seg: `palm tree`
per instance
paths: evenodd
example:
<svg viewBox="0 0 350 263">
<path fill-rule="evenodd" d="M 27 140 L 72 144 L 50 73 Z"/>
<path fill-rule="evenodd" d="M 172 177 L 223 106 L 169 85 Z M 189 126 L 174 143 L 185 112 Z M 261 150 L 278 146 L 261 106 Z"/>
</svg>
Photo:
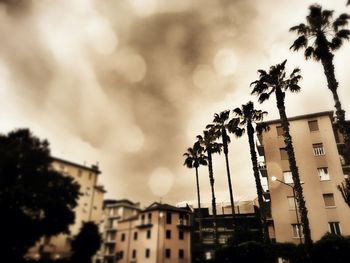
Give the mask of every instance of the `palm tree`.
<svg viewBox="0 0 350 263">
<path fill-rule="evenodd" d="M 262 222 L 263 232 L 263 237 L 265 242 L 269 242 L 268 228 L 266 220 L 265 203 L 264 205 L 263 195 L 264 191 L 261 183 L 259 171 L 257 158 L 257 154 L 255 149 L 254 134 L 256 131 L 259 135 L 264 131 L 268 131 L 269 127 L 266 123 L 262 122 L 264 116 L 267 112 L 259 110 L 254 109 L 254 104 L 250 100 L 248 103 L 239 108 L 234 109 L 233 112 L 238 116 L 240 120 L 239 125 L 242 127 L 241 132 L 242 135 L 245 131 L 247 129 L 248 140 L 250 149 L 251 158 L 255 180 L 258 199 L 260 210 L 260 214 Z M 254 123 L 255 125 L 255 130 L 254 127 Z"/>
<path fill-rule="evenodd" d="M 207 165 L 207 155 L 206 157 L 203 153 L 204 149 L 200 144 L 198 140 L 193 146 L 193 148 L 189 147 L 187 150 L 187 152 L 182 155 L 186 157 L 184 164 L 185 165 L 189 168 L 195 168 L 196 178 L 197 193 L 198 205 L 198 214 L 199 236 L 199 243 L 200 247 L 202 243 L 202 230 L 201 213 L 200 188 L 199 184 L 198 169 L 200 165 L 204 165 L 203 166 Z"/>
<path fill-rule="evenodd" d="M 285 93 L 288 89 L 292 92 L 297 92 L 301 89 L 298 83 L 301 77 L 299 68 L 295 68 L 287 78 L 285 70 L 286 59 L 283 63 L 270 67 L 269 72 L 262 70 L 258 70 L 259 74 L 259 79 L 251 83 L 253 86 L 253 90 L 251 94 L 257 95 L 260 103 L 262 103 L 267 100 L 274 93 L 276 98 L 277 106 L 279 113 L 284 134 L 283 133 L 285 146 L 288 156 L 289 164 L 294 184 L 294 188 L 296 193 L 296 200 L 298 204 L 301 217 L 301 221 L 303 226 L 303 231 L 305 239 L 305 244 L 309 247 L 312 243 L 309 223 L 308 216 L 308 212 L 306 207 L 298 169 L 296 162 L 294 150 L 292 142 L 292 137 L 289 131 L 289 122 L 286 114 L 285 103 Z"/>
<path fill-rule="evenodd" d="M 343 182 L 339 185 L 338 184 L 338 188 L 341 193 L 344 200 L 349 207 L 350 207 L 350 180 L 349 178 L 345 178 L 345 181 Z"/>
<path fill-rule="evenodd" d="M 197 141 L 193 146 L 193 148 L 190 147 L 186 150 L 188 151 L 182 155 L 186 157 L 184 164 L 187 168 L 195 168 L 196 178 L 198 208 L 200 209 L 201 208 L 200 201 L 200 189 L 199 184 L 198 169 L 200 165 L 204 165 L 203 166 L 207 165 L 207 155 L 206 157 L 203 153 L 204 149 Z"/>
<path fill-rule="evenodd" d="M 240 129 L 238 127 L 239 120 L 236 118 L 230 120 L 230 110 L 225 110 L 219 114 L 215 113 L 214 115 L 213 124 L 206 125 L 206 128 L 212 130 L 212 131 L 216 139 L 222 138 L 223 151 L 225 155 L 226 166 L 228 182 L 230 196 L 231 210 L 232 208 L 233 226 L 234 224 L 235 215 L 234 202 L 233 193 L 231 179 L 229 163 L 228 158 L 228 145 L 230 142 L 230 138 L 226 131 L 239 134 Z"/>
<path fill-rule="evenodd" d="M 204 148 L 205 152 L 207 152 L 208 162 L 208 169 L 211 189 L 212 199 L 213 224 L 214 230 L 214 238 L 215 248 L 217 248 L 218 244 L 217 222 L 216 200 L 215 194 L 214 183 L 213 167 L 212 160 L 212 154 L 221 152 L 222 145 L 219 143 L 215 142 L 216 138 L 214 135 L 212 130 L 206 130 L 203 132 L 203 136 L 199 135 L 197 137 L 198 141 Z"/>
<path fill-rule="evenodd" d="M 333 20 L 333 11 L 327 10 L 322 10 L 321 5 L 314 4 L 309 7 L 309 14 L 306 18 L 306 24 L 302 23 L 296 26 L 290 28 L 290 31 L 296 31 L 299 36 L 290 48 L 296 51 L 302 48 L 305 48 L 304 54 L 306 59 L 312 58 L 317 61 L 321 61 L 327 80 L 328 88 L 331 92 L 335 103 L 337 123 L 340 131 L 343 134 L 345 143 L 345 156 L 348 156 L 350 152 L 350 129 L 345 120 L 345 112 L 341 104 L 337 91 L 338 83 L 335 77 L 333 59 L 334 55 L 333 52 L 339 49 L 342 45 L 344 40 L 350 40 L 350 31 L 343 28 L 348 24 L 348 20 L 350 17 L 348 14 L 342 14 L 337 18 Z"/>
</svg>

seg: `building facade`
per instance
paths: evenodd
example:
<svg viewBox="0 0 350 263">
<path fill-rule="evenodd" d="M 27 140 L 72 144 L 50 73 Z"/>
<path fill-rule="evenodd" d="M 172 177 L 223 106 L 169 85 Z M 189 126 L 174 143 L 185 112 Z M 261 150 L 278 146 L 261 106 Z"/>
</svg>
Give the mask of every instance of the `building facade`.
<svg viewBox="0 0 350 263">
<path fill-rule="evenodd" d="M 98 177 L 101 172 L 96 164 L 89 167 L 58 158 L 52 158 L 52 167 L 64 175 L 73 177 L 78 184 L 79 182 L 81 196 L 79 197 L 78 204 L 74 211 L 75 213 L 75 223 L 70 226 L 70 234 L 60 234 L 56 236 L 43 238 L 35 247 L 29 250 L 29 257 L 34 258 L 38 258 L 43 256 L 55 259 L 64 258 L 70 256 L 70 243 L 73 237 L 79 232 L 83 222 L 91 221 L 99 225 L 101 222 L 102 216 L 103 202 L 105 190 L 102 186 L 98 184 Z"/>
<path fill-rule="evenodd" d="M 344 145 L 343 141 L 339 133 L 335 131 L 333 123 L 333 112 L 322 112 L 311 114 L 289 118 L 290 132 L 292 137 L 296 160 L 303 189 L 310 223 L 312 240 L 319 240 L 326 232 L 345 235 L 350 235 L 350 210 L 345 203 L 337 187 L 344 179 L 344 175 L 348 173 L 350 166 L 339 153 Z M 283 136 L 283 130 L 279 119 L 267 122 L 271 129 L 259 137 L 258 151 L 265 159 L 265 165 L 261 165 L 262 172 L 268 179 L 268 185 L 271 198 L 271 207 L 275 230 L 276 242 L 291 242 L 298 243 L 303 242 L 302 231 L 298 224 L 300 220 L 293 194 L 293 182 Z M 273 176 L 277 179 L 272 180 Z"/>
<path fill-rule="evenodd" d="M 120 221 L 118 226 L 116 247 L 117 254 L 117 263 L 124 263 L 137 262 L 148 263 L 191 263 L 191 221 L 190 219 L 191 213 L 190 209 L 184 209 L 165 204 L 158 203 L 154 203 L 145 209 L 140 211 L 137 215 L 124 220 Z"/>
<path fill-rule="evenodd" d="M 140 209 L 140 203 L 134 203 L 125 199 L 120 200 L 105 200 L 103 203 L 103 223 L 101 224 L 101 228 L 103 243 L 99 252 L 97 256 L 98 262 L 108 263 L 112 263 L 116 262 L 116 239 L 119 221 L 123 220 L 127 218 L 136 216 Z"/>
<path fill-rule="evenodd" d="M 233 221 L 231 205 L 229 203 L 226 204 L 222 203 L 217 205 L 217 215 L 216 219 L 217 225 L 218 244 L 220 248 L 222 248 L 229 245 L 234 233 L 238 234 L 241 233 L 247 238 L 253 240 L 258 240 L 262 238 L 261 226 L 261 222 L 256 202 L 252 200 L 250 201 L 241 201 L 235 203 L 235 216 Z M 194 226 L 192 234 L 192 248 L 193 262 L 200 262 L 213 260 L 215 256 L 214 220 L 211 207 L 207 206 L 208 207 L 203 206 L 200 210 L 194 208 Z M 235 237 L 238 239 L 241 237 Z"/>
</svg>

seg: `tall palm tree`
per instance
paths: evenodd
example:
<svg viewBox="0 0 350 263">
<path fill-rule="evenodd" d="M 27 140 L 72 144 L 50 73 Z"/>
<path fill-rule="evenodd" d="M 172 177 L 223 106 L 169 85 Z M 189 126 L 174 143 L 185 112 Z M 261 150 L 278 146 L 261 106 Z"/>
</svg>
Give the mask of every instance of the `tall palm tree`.
<svg viewBox="0 0 350 263">
<path fill-rule="evenodd" d="M 198 208 L 200 209 L 201 208 L 200 201 L 200 189 L 199 184 L 198 169 L 200 165 L 204 165 L 203 166 L 207 165 L 207 156 L 203 153 L 204 149 L 199 143 L 195 143 L 192 148 L 190 147 L 186 150 L 188 151 L 182 155 L 186 157 L 184 164 L 187 168 L 195 168 L 196 178 Z"/>
<path fill-rule="evenodd" d="M 202 230 L 201 211 L 200 190 L 198 173 L 198 169 L 200 165 L 204 165 L 203 166 L 207 165 L 207 156 L 203 153 L 204 149 L 200 144 L 198 140 L 193 146 L 188 148 L 186 153 L 182 155 L 186 157 L 185 160 L 184 165 L 189 168 L 195 168 L 196 179 L 198 208 L 198 214 L 199 236 L 199 243 L 200 247 L 202 243 Z"/>
<path fill-rule="evenodd" d="M 228 182 L 230 198 L 231 210 L 232 208 L 233 226 L 234 224 L 235 215 L 234 202 L 232 186 L 230 170 L 228 158 L 228 144 L 231 142 L 228 132 L 239 133 L 240 129 L 238 127 L 239 120 L 236 118 L 230 120 L 230 110 L 226 110 L 219 113 L 219 114 L 215 113 L 214 115 L 213 124 L 206 125 L 206 128 L 212 130 L 213 134 L 217 139 L 222 138 L 223 151 L 225 155 L 226 167 Z"/>
<path fill-rule="evenodd" d="M 263 235 L 264 241 L 267 242 L 269 241 L 268 228 L 266 220 L 266 214 L 264 201 L 263 196 L 264 191 L 261 183 L 258 165 L 257 154 L 255 148 L 254 134 L 256 131 L 259 135 L 264 131 L 268 131 L 269 127 L 266 123 L 262 122 L 264 117 L 267 113 L 266 111 L 256 110 L 254 106 L 253 102 L 249 101 L 248 103 L 239 108 L 234 109 L 233 112 L 238 116 L 240 120 L 239 125 L 241 126 L 242 134 L 247 130 L 248 140 L 250 149 L 251 159 L 256 186 L 257 193 L 260 210 L 260 216 L 262 221 Z M 255 128 L 253 127 L 255 123 Z"/>
<path fill-rule="evenodd" d="M 212 158 L 212 154 L 221 152 L 222 145 L 219 143 L 215 142 L 216 138 L 212 130 L 206 130 L 203 132 L 203 136 L 199 135 L 197 137 L 199 143 L 203 146 L 208 158 L 208 169 L 211 189 L 212 199 L 213 224 L 214 232 L 214 238 L 215 248 L 217 248 L 218 244 L 217 220 L 216 201 L 214 185 L 215 179 L 214 181 L 213 167 Z"/>
<path fill-rule="evenodd" d="M 271 66 L 268 72 L 262 70 L 258 70 L 259 74 L 259 79 L 251 83 L 253 87 L 251 94 L 257 95 L 260 103 L 262 103 L 270 98 L 270 96 L 274 93 L 276 98 L 277 106 L 279 113 L 284 134 L 283 133 L 285 146 L 288 156 L 289 164 L 294 184 L 294 188 L 296 193 L 296 198 L 299 208 L 305 241 L 305 244 L 309 247 L 312 243 L 307 210 L 303 193 L 303 189 L 300 182 L 300 178 L 298 168 L 296 162 L 294 150 L 292 142 L 292 137 L 289 131 L 289 122 L 286 114 L 285 103 L 285 92 L 288 90 L 292 92 L 299 92 L 301 88 L 298 83 L 301 77 L 299 68 L 295 68 L 287 78 L 285 70 L 286 59 L 285 61 L 275 66 Z"/>
<path fill-rule="evenodd" d="M 350 154 L 350 129 L 345 120 L 345 112 L 341 104 L 337 91 L 338 87 L 338 83 L 335 76 L 335 72 L 333 60 L 334 56 L 333 52 L 339 49 L 342 45 L 344 40 L 350 40 L 350 31 L 343 28 L 348 24 L 349 14 L 341 14 L 338 18 L 333 19 L 333 11 L 327 10 L 322 10 L 321 5 L 314 4 L 309 7 L 309 14 L 306 18 L 306 24 L 302 23 L 296 26 L 290 28 L 290 31 L 296 31 L 299 36 L 290 48 L 296 51 L 302 48 L 305 48 L 304 54 L 306 59 L 312 58 L 317 61 L 321 61 L 327 80 L 328 88 L 332 93 L 335 105 L 337 122 L 340 132 L 343 134 L 345 143 L 345 158 Z"/>
</svg>

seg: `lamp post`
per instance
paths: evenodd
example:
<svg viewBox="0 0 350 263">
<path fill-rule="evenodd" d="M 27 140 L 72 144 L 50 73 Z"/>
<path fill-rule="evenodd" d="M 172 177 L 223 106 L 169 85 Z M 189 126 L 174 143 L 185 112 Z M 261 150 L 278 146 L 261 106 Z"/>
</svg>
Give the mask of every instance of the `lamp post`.
<svg viewBox="0 0 350 263">
<path fill-rule="evenodd" d="M 293 185 L 286 183 L 278 179 L 277 177 L 273 176 L 272 175 L 271 180 L 275 182 L 276 181 L 292 188 L 293 194 L 294 203 L 296 216 L 297 226 L 299 238 L 300 245 L 301 244 L 303 243 L 301 233 L 299 218 L 298 214 L 298 210 L 296 200 L 295 189 Z M 303 184 L 302 181 L 301 184 Z"/>
</svg>

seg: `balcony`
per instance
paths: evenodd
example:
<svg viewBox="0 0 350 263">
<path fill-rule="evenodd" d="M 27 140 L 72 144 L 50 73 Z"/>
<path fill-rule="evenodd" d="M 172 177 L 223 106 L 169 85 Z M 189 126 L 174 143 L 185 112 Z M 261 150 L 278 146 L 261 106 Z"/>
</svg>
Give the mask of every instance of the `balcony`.
<svg viewBox="0 0 350 263">
<path fill-rule="evenodd" d="M 179 219 L 177 226 L 179 229 L 184 230 L 190 230 L 192 226 L 191 225 L 189 220 L 187 219 Z"/>
<path fill-rule="evenodd" d="M 266 178 L 267 176 L 267 170 L 265 162 L 258 162 L 258 167 L 260 171 L 261 175 L 261 176 Z"/>
<path fill-rule="evenodd" d="M 256 145 L 258 152 L 259 156 L 265 156 L 264 150 L 264 146 L 261 144 L 257 142 Z"/>
<path fill-rule="evenodd" d="M 148 221 L 142 220 L 140 222 L 136 227 L 140 229 L 149 228 L 153 226 L 152 222 L 150 221 L 152 220 L 146 220 Z"/>
</svg>

